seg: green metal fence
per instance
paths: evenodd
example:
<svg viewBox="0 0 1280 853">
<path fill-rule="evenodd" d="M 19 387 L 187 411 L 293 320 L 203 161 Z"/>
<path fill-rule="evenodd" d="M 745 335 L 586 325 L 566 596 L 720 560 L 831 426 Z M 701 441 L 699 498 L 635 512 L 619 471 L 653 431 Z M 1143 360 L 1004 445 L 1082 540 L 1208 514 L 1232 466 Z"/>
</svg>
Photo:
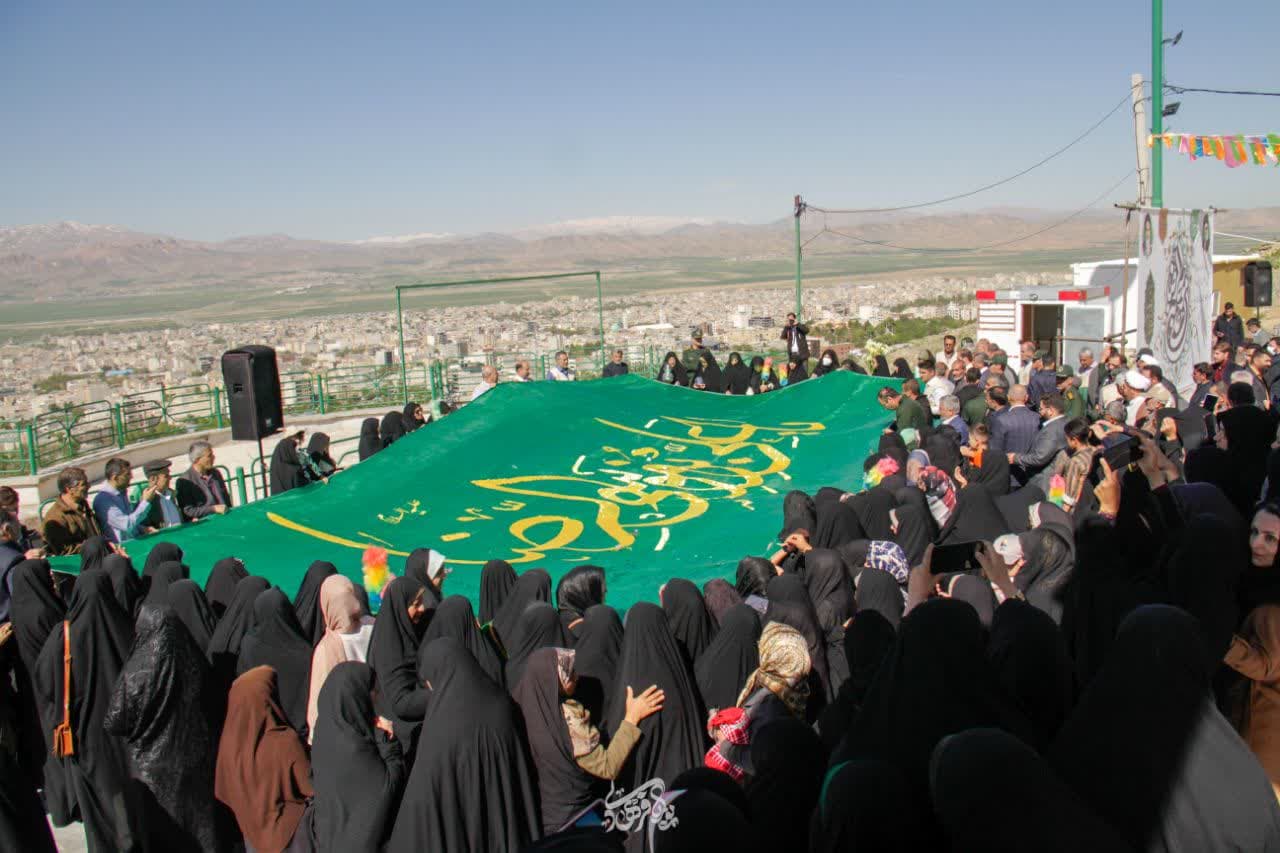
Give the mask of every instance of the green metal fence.
<svg viewBox="0 0 1280 853">
<path fill-rule="evenodd" d="M 162 386 L 158 389 L 126 395 L 119 404 L 120 424 L 124 443 L 129 444 L 166 435 L 177 434 L 193 429 L 215 428 L 220 425 L 219 405 L 210 387 L 204 383 L 171 387 Z"/>
<path fill-rule="evenodd" d="M 371 365 L 336 368 L 328 371 L 322 378 L 323 392 L 320 396 L 328 410 L 345 410 L 385 406 L 401 409 L 405 393 L 398 365 Z M 409 394 L 412 400 L 429 397 L 431 385 L 427 365 L 411 365 L 406 372 Z"/>
<path fill-rule="evenodd" d="M 158 388 L 129 394 L 114 402 L 104 401 L 69 406 L 38 415 L 29 422 L 0 426 L 0 477 L 31 475 L 87 455 L 169 435 L 224 427 L 229 421 L 228 397 L 222 387 L 199 383 Z M 405 396 L 424 404 L 435 398 L 456 403 L 466 402 L 480 381 L 484 365 L 497 367 L 501 381 L 515 381 L 517 362 L 529 362 L 531 379 L 541 382 L 554 362 L 555 352 L 518 351 L 480 354 L 405 366 L 403 380 L 399 365 L 360 365 L 335 368 L 322 372 L 291 371 L 280 374 L 282 398 L 286 414 L 294 416 L 383 407 L 400 409 Z M 619 347 L 591 345 L 570 352 L 570 362 L 582 380 L 599 378 L 602 363 L 615 348 L 622 348 L 631 372 L 652 378 L 663 354 L 650 347 L 628 345 Z M 242 475 L 239 486 L 248 493 L 262 486 L 249 472 Z"/>
<path fill-rule="evenodd" d="M 36 449 L 34 460 L 39 467 L 47 467 L 91 453 L 124 445 L 118 407 L 105 401 L 71 406 L 58 410 L 40 414 L 32 421 L 32 431 Z"/>
<path fill-rule="evenodd" d="M 31 424 L 16 428 L 0 429 L 0 477 L 19 476 L 30 470 L 34 462 L 33 457 L 34 449 L 33 432 Z"/>
</svg>

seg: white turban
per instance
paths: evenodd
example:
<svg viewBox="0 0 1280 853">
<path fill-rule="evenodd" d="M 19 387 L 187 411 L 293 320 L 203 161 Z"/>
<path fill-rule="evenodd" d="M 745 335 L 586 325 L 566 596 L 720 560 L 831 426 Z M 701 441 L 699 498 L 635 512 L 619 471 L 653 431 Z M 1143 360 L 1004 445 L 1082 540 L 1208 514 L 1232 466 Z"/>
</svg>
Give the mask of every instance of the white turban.
<svg viewBox="0 0 1280 853">
<path fill-rule="evenodd" d="M 1123 381 L 1125 385 L 1138 391 L 1145 391 L 1149 389 L 1151 385 L 1150 379 L 1137 370 L 1131 369 L 1124 374 Z"/>
</svg>

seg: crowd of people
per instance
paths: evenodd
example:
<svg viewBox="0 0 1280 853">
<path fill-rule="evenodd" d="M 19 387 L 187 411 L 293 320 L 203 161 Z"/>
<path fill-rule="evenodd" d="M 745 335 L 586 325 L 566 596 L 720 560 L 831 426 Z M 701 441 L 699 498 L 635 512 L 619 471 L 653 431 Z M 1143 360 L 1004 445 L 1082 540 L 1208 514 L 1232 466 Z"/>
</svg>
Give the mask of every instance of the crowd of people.
<svg viewBox="0 0 1280 853">
<path fill-rule="evenodd" d="M 678 355 L 674 350 L 668 352 L 658 366 L 656 379 L 666 384 L 688 387 L 694 390 L 733 395 L 754 395 L 776 390 L 842 369 L 866 375 L 867 371 L 850 357 L 841 362 L 833 349 L 823 350 L 810 371 L 811 354 L 808 343 L 808 326 L 796 321 L 796 315 L 791 313 L 779 337 L 785 342 L 786 356 L 775 361 L 772 356 L 754 356 L 748 363 L 739 352 L 731 352 L 724 366 L 720 365 L 712 349 L 704 345 L 704 333 L 699 330 L 692 333 L 689 346 Z"/>
<path fill-rule="evenodd" d="M 478 604 L 447 592 L 448 560 L 433 549 L 416 549 L 370 610 L 367 593 L 327 562 L 313 563 L 292 598 L 231 555 L 214 564 L 202 589 L 172 543 L 153 548 L 140 572 L 109 536 L 138 510 L 110 502 L 105 521 L 80 543 L 81 572 L 74 578 L 21 551 L 2 597 L 0 740 L 0 848 L 53 850 L 49 826 L 82 821 L 90 850 L 308 851 L 731 850 L 1260 850 L 1280 848 L 1280 621 L 1280 446 L 1270 401 L 1242 373 L 1271 388 L 1253 341 L 1197 367 L 1198 388 L 1183 401 L 1150 353 L 1082 352 L 1073 371 L 1028 341 L 1016 360 L 984 341 L 960 347 L 952 337 L 879 397 L 888 424 L 859 481 L 786 495 L 774 553 L 740 556 L 735 576 L 697 585 L 674 571 L 649 602 L 610 607 L 606 568 L 579 565 L 559 578 L 492 559 L 481 571 Z M 423 411 L 411 405 L 370 441 L 395 440 Z"/>
<path fill-rule="evenodd" d="M 215 451 L 210 443 L 201 439 L 189 445 L 189 469 L 175 478 L 171 473 L 172 463 L 166 459 L 149 460 L 141 466 L 147 482 L 139 491 L 131 489 L 134 464 L 124 457 L 110 457 L 103 466 L 103 483 L 91 501 L 89 473 L 79 466 L 69 466 L 60 471 L 56 480 L 57 496 L 43 513 L 38 532 L 20 523 L 18 492 L 8 486 L 0 487 L 0 587 L 9 583 L 8 574 L 20 559 L 79 555 L 87 542 L 98 537 L 113 553 L 126 554 L 125 544 L 139 537 L 226 513 L 234 506 L 225 478 L 215 466 Z M 315 433 L 303 448 L 304 430 L 284 436 L 276 445 L 269 468 L 269 493 L 274 495 L 315 482 L 325 481 L 341 469 L 330 455 L 330 438 L 324 433 Z"/>
</svg>

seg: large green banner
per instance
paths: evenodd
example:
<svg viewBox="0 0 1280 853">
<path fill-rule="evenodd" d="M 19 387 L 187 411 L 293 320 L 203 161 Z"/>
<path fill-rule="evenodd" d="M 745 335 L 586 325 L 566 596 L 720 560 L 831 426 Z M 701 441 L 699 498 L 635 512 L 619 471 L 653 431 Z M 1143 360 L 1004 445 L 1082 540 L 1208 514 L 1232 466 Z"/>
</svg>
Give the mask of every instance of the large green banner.
<svg viewBox="0 0 1280 853">
<path fill-rule="evenodd" d="M 291 595 L 312 560 L 327 559 L 359 584 L 362 552 L 372 544 L 386 549 L 396 574 L 413 548 L 430 547 L 444 553 L 454 570 L 444 590 L 477 599 L 481 566 L 491 558 L 506 559 L 519 571 L 541 566 L 556 579 L 575 565 L 593 563 L 607 569 L 609 603 L 622 609 L 639 600 L 656 600 L 659 585 L 676 576 L 701 583 L 715 576 L 731 577 L 741 556 L 767 554 L 781 525 L 782 498 L 793 488 L 811 492 L 827 484 L 853 489 L 861 485 L 863 462 L 890 416 L 876 402 L 876 391 L 889 381 L 841 372 L 756 397 L 713 395 L 630 376 L 589 382 L 502 384 L 459 412 L 417 431 L 330 481 L 241 507 L 225 515 L 127 544 L 136 566 L 159 540 L 179 543 L 195 580 L 202 582 L 215 560 L 232 554 Z"/>
</svg>

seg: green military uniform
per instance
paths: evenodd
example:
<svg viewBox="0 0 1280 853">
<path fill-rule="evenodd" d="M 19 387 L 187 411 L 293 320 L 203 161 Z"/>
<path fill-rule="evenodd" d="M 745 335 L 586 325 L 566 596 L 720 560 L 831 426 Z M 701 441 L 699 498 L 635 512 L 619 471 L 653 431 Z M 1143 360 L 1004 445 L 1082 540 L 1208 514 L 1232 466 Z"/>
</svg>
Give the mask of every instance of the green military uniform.
<svg viewBox="0 0 1280 853">
<path fill-rule="evenodd" d="M 976 396 L 966 402 L 962 409 L 962 418 L 971 429 L 981 423 L 985 423 L 989 408 L 987 404 L 985 392 Z"/>
<path fill-rule="evenodd" d="M 698 334 L 693 337 L 694 344 L 684 350 L 681 356 L 681 362 L 687 372 L 690 382 L 699 368 L 701 353 L 707 349 L 701 345 L 702 335 Z"/>
<path fill-rule="evenodd" d="M 1063 414 L 1068 421 L 1086 415 L 1086 401 L 1083 392 L 1072 383 L 1068 383 L 1066 390 L 1060 392 L 1065 402 L 1065 410 Z M 1062 365 L 1057 368 L 1057 378 L 1060 382 L 1064 379 L 1070 379 L 1074 377 L 1074 369 L 1069 365 Z"/>
<path fill-rule="evenodd" d="M 899 432 L 909 428 L 916 430 L 917 435 L 923 435 L 923 431 L 929 426 L 929 419 L 920 403 L 903 394 L 899 399 L 895 423 Z"/>
</svg>

